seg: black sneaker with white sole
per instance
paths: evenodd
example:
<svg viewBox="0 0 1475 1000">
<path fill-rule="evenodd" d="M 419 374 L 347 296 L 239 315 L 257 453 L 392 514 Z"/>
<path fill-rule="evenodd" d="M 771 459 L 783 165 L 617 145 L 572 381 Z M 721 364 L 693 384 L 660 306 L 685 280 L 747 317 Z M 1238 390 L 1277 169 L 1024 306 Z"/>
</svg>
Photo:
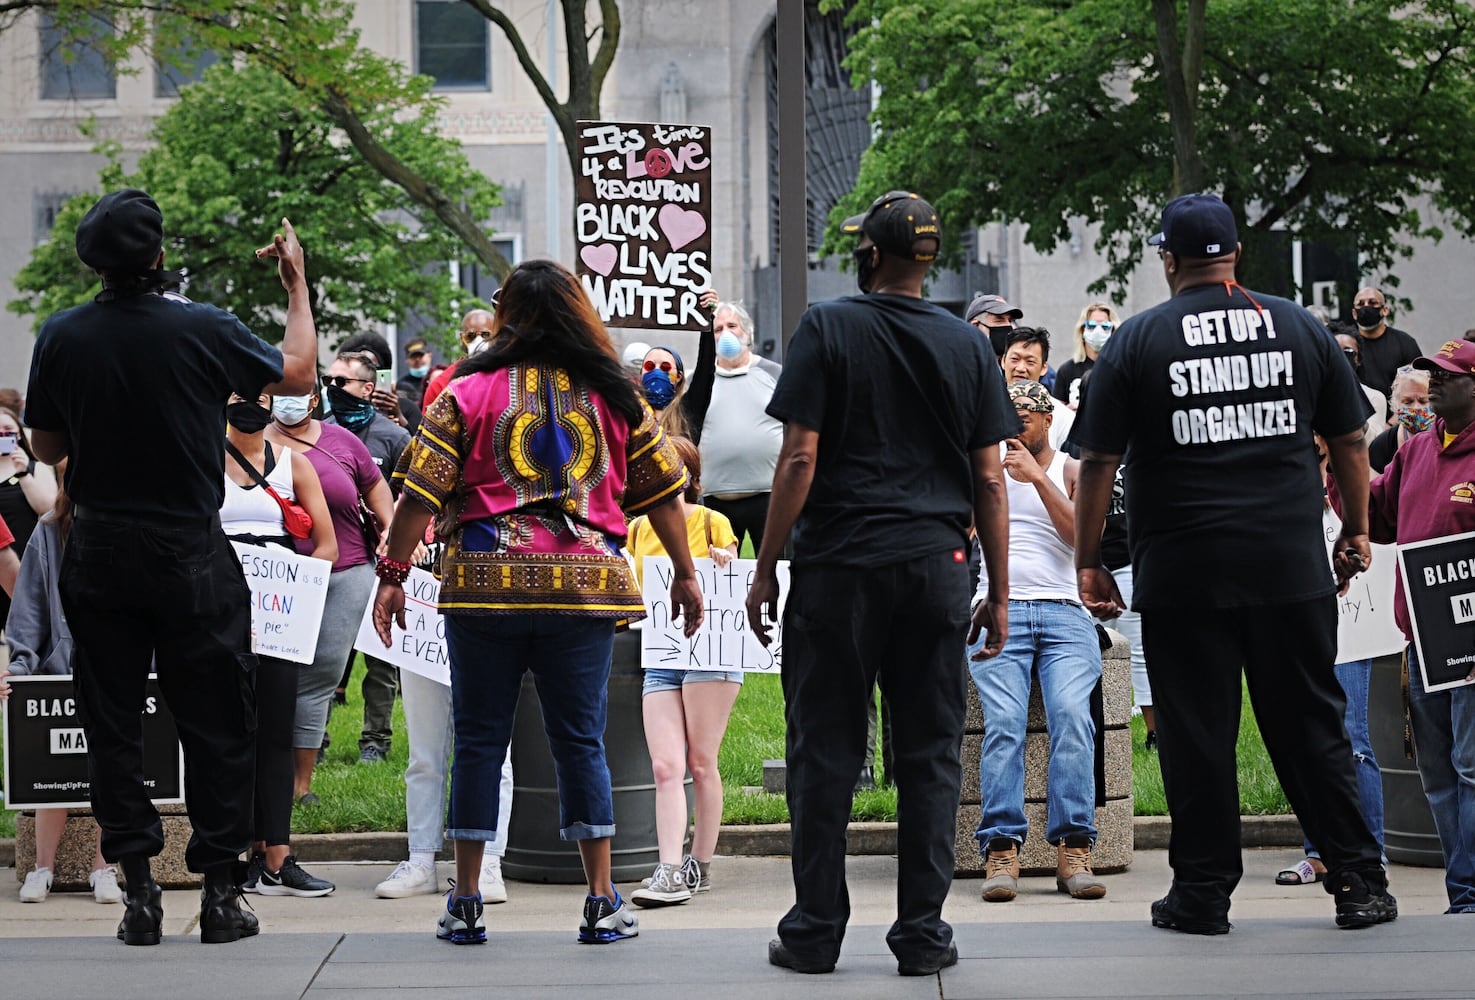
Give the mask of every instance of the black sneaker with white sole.
<svg viewBox="0 0 1475 1000">
<path fill-rule="evenodd" d="M 253 852 L 246 866 L 245 873 L 241 886 L 243 892 L 252 893 L 258 892 L 259 882 L 260 877 L 266 866 L 265 854 L 261 852 Z"/>
<path fill-rule="evenodd" d="M 264 864 L 257 882 L 256 892 L 262 895 L 275 896 L 320 897 L 332 893 L 336 887 L 332 882 L 313 876 L 300 867 L 294 855 L 289 855 L 284 861 L 279 871 L 274 873 L 267 869 Z"/>
</svg>

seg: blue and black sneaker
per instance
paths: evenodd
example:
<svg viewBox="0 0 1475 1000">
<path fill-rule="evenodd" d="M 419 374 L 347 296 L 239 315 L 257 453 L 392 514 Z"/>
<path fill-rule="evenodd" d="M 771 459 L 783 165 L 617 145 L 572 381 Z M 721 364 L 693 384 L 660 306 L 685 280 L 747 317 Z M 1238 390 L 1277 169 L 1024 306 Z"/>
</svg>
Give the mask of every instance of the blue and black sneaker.
<svg viewBox="0 0 1475 1000">
<path fill-rule="evenodd" d="M 479 893 L 468 896 L 455 896 L 453 888 L 447 895 L 448 901 L 446 909 L 440 914 L 437 929 L 437 937 L 455 944 L 474 944 L 485 943 L 487 939 L 483 915 L 483 904 Z"/>
<path fill-rule="evenodd" d="M 609 943 L 637 936 L 639 932 L 637 917 L 616 890 L 613 903 L 608 897 L 591 895 L 586 898 L 578 934 L 579 943 Z"/>
</svg>

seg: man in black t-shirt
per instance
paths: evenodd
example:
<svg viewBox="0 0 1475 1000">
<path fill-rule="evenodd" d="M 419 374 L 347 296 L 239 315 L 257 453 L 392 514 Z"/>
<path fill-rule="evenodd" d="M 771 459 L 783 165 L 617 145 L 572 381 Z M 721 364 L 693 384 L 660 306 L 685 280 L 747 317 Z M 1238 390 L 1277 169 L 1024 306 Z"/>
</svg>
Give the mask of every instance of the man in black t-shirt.
<svg viewBox="0 0 1475 1000">
<path fill-rule="evenodd" d="M 844 844 L 852 794 L 866 749 L 867 719 L 877 678 L 891 708 L 899 798 L 898 917 L 886 937 L 903 975 L 928 975 L 957 961 L 957 951 L 940 911 L 952 879 L 965 698 L 960 665 L 969 626 L 968 528 L 976 521 L 992 588 L 974 616 L 970 639 L 986 628 L 985 656 L 998 655 L 1007 629 L 1007 511 L 998 442 L 1019 432 L 993 352 L 966 323 L 921 299 L 922 281 L 941 244 L 936 210 L 914 194 L 893 190 L 842 228 L 861 237 L 856 254 L 861 295 L 815 305 L 804 314 L 786 353 L 784 370 L 766 412 L 786 424 L 747 613 L 764 644 L 779 597 L 775 566 L 793 529 L 792 581 L 785 612 L 783 687 L 785 695 L 788 799 L 793 829 L 792 861 L 796 899 L 768 950 L 771 963 L 802 972 L 832 971 L 848 919 Z"/>
<path fill-rule="evenodd" d="M 1336 588 L 1372 561 L 1367 532 L 1368 463 L 1362 427 L 1371 409 L 1331 334 L 1298 304 L 1245 289 L 1234 280 L 1240 251 L 1233 214 L 1216 196 L 1187 194 L 1164 207 L 1158 245 L 1173 299 L 1126 321 L 1100 353 L 1073 437 L 1083 453 L 1075 500 L 1078 574 L 1082 601 L 1102 618 L 1120 611 L 1122 597 L 1101 560 L 1100 541 L 1116 468 L 1124 457 L 1135 608 L 1141 615 L 1167 801 L 1173 820 L 1169 854 L 1175 877 L 1168 895 L 1152 905 L 1153 926 L 1207 934 L 1227 933 L 1230 896 L 1242 873 L 1235 749 L 1243 673 L 1275 771 L 1308 837 L 1322 849 L 1339 926 L 1365 927 L 1397 917 L 1377 843 L 1362 816 L 1343 717 L 1345 699 L 1332 670 L 1337 648 Z M 1322 492 L 1312 431 L 1326 439 L 1341 493 L 1350 499 L 1335 550 L 1333 579 L 1321 530 Z"/>
<path fill-rule="evenodd" d="M 286 332 L 281 351 L 253 336 L 232 314 L 160 293 L 179 277 L 162 269 L 162 214 L 145 192 L 125 189 L 102 197 L 77 226 L 77 256 L 103 278 L 96 301 L 55 314 L 43 323 L 33 355 L 25 414 L 37 456 L 51 465 L 69 457 L 66 486 L 75 514 L 59 572 L 58 589 L 75 645 L 71 666 L 88 750 L 91 801 L 105 859 L 121 865 L 127 881 L 126 910 L 117 936 L 127 944 L 159 943 L 163 903 L 149 861 L 164 848 L 162 824 L 143 781 L 140 720 L 151 664 L 178 729 L 185 760 L 185 797 L 193 832 L 185 855 L 188 868 L 204 875 L 200 920 L 201 940 L 222 943 L 258 933 L 256 916 L 239 909 L 240 855 L 251 841 L 255 746 L 255 674 L 248 587 L 218 519 L 225 489 L 224 412 L 231 392 L 253 401 L 262 393 L 306 394 L 315 378 L 316 340 L 303 267 L 303 252 L 289 223 L 257 257 L 275 257 L 287 295 Z"/>
<path fill-rule="evenodd" d="M 1416 340 L 1408 333 L 1386 324 L 1389 310 L 1383 293 L 1378 288 L 1367 287 L 1358 291 L 1353 303 L 1353 315 L 1361 340 L 1361 380 L 1368 386 L 1385 395 L 1389 395 L 1393 378 L 1399 368 L 1409 364 L 1422 353 Z M 1380 415 L 1384 420 L 1389 416 L 1385 413 Z"/>
</svg>

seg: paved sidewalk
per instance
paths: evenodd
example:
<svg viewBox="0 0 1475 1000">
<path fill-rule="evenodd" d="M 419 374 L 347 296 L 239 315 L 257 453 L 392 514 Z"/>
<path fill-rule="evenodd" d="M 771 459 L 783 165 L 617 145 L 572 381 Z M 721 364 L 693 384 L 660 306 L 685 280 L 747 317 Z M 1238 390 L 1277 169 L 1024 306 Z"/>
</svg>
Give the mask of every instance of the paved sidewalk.
<svg viewBox="0 0 1475 1000">
<path fill-rule="evenodd" d="M 158 948 L 126 948 L 112 938 L 121 908 L 94 904 L 88 895 L 55 894 L 44 905 L 19 904 L 11 869 L 0 870 L 0 982 L 7 999 L 94 996 L 105 980 L 110 999 L 217 996 L 279 998 L 451 997 L 471 984 L 479 996 L 586 999 L 596 983 L 615 991 L 688 996 L 704 991 L 758 995 L 764 1000 L 839 997 L 1219 997 L 1223 996 L 1464 997 L 1475 995 L 1475 966 L 1468 953 L 1475 921 L 1446 915 L 1441 871 L 1394 866 L 1390 877 L 1403 914 L 1396 923 L 1364 931 L 1339 931 L 1332 924 L 1332 900 L 1319 886 L 1277 887 L 1273 873 L 1300 857 L 1296 850 L 1246 851 L 1246 873 L 1231 914 L 1236 929 L 1225 937 L 1204 938 L 1151 929 L 1146 908 L 1169 882 L 1165 851 L 1138 851 L 1131 871 L 1106 878 L 1110 894 L 1103 901 L 1074 901 L 1055 891 L 1052 878 L 1027 879 L 1013 904 L 983 904 L 976 879 L 956 882 L 945 911 L 956 931 L 962 962 L 939 977 L 899 978 L 883 938 L 894 913 L 894 857 L 850 858 L 851 924 L 838 970 L 832 976 L 800 976 L 766 965 L 766 944 L 792 896 L 787 858 L 719 858 L 713 868 L 714 890 L 683 906 L 641 912 L 641 937 L 607 947 L 581 947 L 574 942 L 583 888 L 510 883 L 510 903 L 487 908 L 488 945 L 458 948 L 434 939 L 433 929 L 442 896 L 378 901 L 371 890 L 391 865 L 313 864 L 310 870 L 338 882 L 338 892 L 323 899 L 249 897 L 265 928 L 261 936 L 233 945 L 201 946 L 195 924 L 197 893 L 165 893 L 165 942 Z"/>
</svg>

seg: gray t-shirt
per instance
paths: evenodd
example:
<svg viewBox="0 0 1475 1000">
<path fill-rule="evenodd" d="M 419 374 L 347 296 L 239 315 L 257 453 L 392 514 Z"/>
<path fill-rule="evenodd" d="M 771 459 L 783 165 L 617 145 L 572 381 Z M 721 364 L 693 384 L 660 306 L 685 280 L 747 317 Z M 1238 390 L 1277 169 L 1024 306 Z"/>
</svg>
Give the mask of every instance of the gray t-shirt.
<svg viewBox="0 0 1475 1000">
<path fill-rule="evenodd" d="M 711 400 L 702 429 L 701 450 L 703 463 L 702 484 L 704 495 L 763 493 L 771 491 L 776 464 L 783 437 L 783 424 L 767 414 L 766 409 L 772 398 L 777 382 L 775 376 L 759 365 L 753 363 L 745 371 L 733 373 L 718 367 Z"/>
<path fill-rule="evenodd" d="M 384 478 L 398 492 L 391 477 L 401 455 L 410 440 L 409 432 L 377 411 L 372 421 L 361 431 L 356 434 L 369 452 Z M 337 424 L 336 419 L 330 415 L 324 422 Z"/>
</svg>

